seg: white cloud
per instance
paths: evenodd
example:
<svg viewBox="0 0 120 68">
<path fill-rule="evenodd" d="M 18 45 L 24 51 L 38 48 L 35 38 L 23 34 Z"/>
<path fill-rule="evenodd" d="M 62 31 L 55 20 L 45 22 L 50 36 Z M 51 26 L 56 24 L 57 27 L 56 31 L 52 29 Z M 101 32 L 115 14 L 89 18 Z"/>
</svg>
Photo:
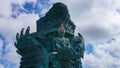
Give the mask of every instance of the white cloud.
<svg viewBox="0 0 120 68">
<path fill-rule="evenodd" d="M 19 68 L 20 57 L 21 56 L 16 53 L 16 48 L 15 48 L 13 43 L 15 42 L 15 37 L 17 32 L 21 32 L 19 31 L 23 28 L 27 28 L 28 26 L 32 27 L 30 31 L 33 32 L 37 31 L 36 30 L 36 21 L 39 17 L 37 15 L 33 14 L 23 14 L 19 15 L 19 17 L 15 19 L 14 19 L 10 17 L 11 13 L 11 3 L 18 2 L 22 4 L 22 2 L 9 0 L 3 0 L 5 1 L 1 1 L 0 4 L 0 10 L 1 10 L 0 14 L 2 14 L 2 17 L 0 17 L 0 32 L 1 36 L 2 36 L 6 39 L 4 40 L 0 39 L 0 55 L 1 53 L 0 57 L 0 61 L 1 60 L 6 63 L 7 63 L 7 66 L 3 64 L 0 65 L 0 68 L 3 68 L 3 66 L 7 68 L 10 68 L 11 66 L 11 64 L 18 64 L 14 66 L 16 67 L 14 68 Z M 4 42 L 8 43 L 5 45 L 3 45 L 3 41 Z M 5 52 L 6 53 L 2 54 L 3 50 Z M 4 46 L 5 46 L 4 49 L 1 47 Z M 5 6 L 5 8 L 2 7 Z"/>
<path fill-rule="evenodd" d="M 0 68 L 4 68 L 2 64 L 0 64 Z"/>
<path fill-rule="evenodd" d="M 120 66 L 120 54 L 119 56 L 120 52 L 120 47 L 119 46 L 120 42 L 120 38 L 119 40 L 120 36 L 120 35 L 118 35 L 114 37 L 116 40 L 117 41 L 111 41 L 109 44 L 107 41 L 101 44 L 93 44 L 93 46 L 94 50 L 92 51 L 94 51 L 93 54 L 89 54 L 85 53 L 85 58 L 83 60 L 83 65 L 87 65 L 88 68 L 119 68 Z"/>
<path fill-rule="evenodd" d="M 7 17 L 11 14 L 10 10 L 11 11 L 10 3 L 11 5 L 10 1 L 11 3 L 11 0 L 3 0 L 1 1 L 0 2 L 0 14 L 5 15 L 3 16 Z"/>
<path fill-rule="evenodd" d="M 0 39 L 0 45 L 3 45 L 3 42 L 1 38 Z"/>
<path fill-rule="evenodd" d="M 1 38 L 0 39 L 0 53 L 2 50 L 3 42 Z"/>
<path fill-rule="evenodd" d="M 15 35 L 18 31 L 19 33 L 22 28 L 24 28 L 28 27 L 28 26 L 32 27 L 31 30 L 31 32 L 35 32 L 36 30 L 36 21 L 38 18 L 39 17 L 33 14 L 23 14 L 21 15 L 16 19 L 8 18 L 0 18 L 0 23 L 1 21 L 0 27 L 1 27 L 0 31 L 3 36 L 8 38 L 11 37 L 15 37 Z M 11 39 L 10 38 L 10 40 L 11 40 Z"/>
<path fill-rule="evenodd" d="M 39 17 L 33 14 L 22 14 L 24 15 L 20 15 L 17 19 L 9 18 L 0 18 L 1 25 L 0 26 L 1 27 L 0 31 L 2 35 L 6 40 L 5 42 L 7 42 L 7 44 L 5 48 L 4 51 L 8 52 L 7 53 L 3 55 L 0 56 L 1 58 L 2 59 L 9 63 L 17 63 L 17 68 L 19 67 L 20 57 L 16 52 L 16 48 L 15 48 L 13 43 L 15 42 L 15 36 L 17 35 L 15 35 L 18 31 L 19 33 L 22 28 L 27 28 L 28 26 L 32 27 L 30 31 L 33 32 L 37 31 L 36 30 L 36 21 L 38 18 Z M 1 39 L 1 44 L 2 44 L 2 40 Z M 3 46 L 3 45 L 0 46 L 0 47 Z M 3 52 L 1 51 L 0 51 L 1 53 Z M 0 49 L 1 50 L 2 50 L 4 49 Z M 9 68 L 9 66 L 7 67 Z"/>
</svg>

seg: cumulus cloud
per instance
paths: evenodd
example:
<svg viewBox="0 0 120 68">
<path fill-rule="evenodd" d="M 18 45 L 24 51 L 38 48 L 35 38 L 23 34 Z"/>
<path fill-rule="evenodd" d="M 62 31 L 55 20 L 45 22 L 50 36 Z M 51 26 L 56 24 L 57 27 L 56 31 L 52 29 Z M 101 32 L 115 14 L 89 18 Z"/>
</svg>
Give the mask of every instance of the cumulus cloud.
<svg viewBox="0 0 120 68">
<path fill-rule="evenodd" d="M 0 39 L 0 53 L 2 50 L 3 42 L 1 38 Z"/>
<path fill-rule="evenodd" d="M 31 32 L 35 32 L 36 30 L 36 20 L 39 19 L 38 15 L 37 15 L 34 13 L 29 14 L 25 13 L 18 14 L 20 15 L 16 18 L 11 17 L 11 14 L 13 14 L 12 9 L 12 5 L 13 3 L 19 5 L 20 7 L 17 7 L 17 9 L 21 9 L 20 8 L 23 3 L 25 3 L 26 1 L 20 0 L 22 1 L 18 2 L 20 1 L 7 0 L 3 0 L 5 1 L 0 1 L 0 11 L 1 9 L 0 15 L 1 13 L 0 20 L 0 68 L 19 68 L 20 57 L 22 57 L 16 53 L 16 48 L 14 46 L 15 39 L 15 35 L 18 31 L 19 33 L 22 28 L 27 28 L 28 26 L 32 27 L 31 30 Z M 3 6 L 6 6 L 6 8 L 3 8 Z M 31 1 L 27 1 L 28 2 L 29 2 Z"/>
<path fill-rule="evenodd" d="M 24 2 L 20 3 L 13 3 L 11 4 L 12 8 L 12 12 L 11 16 L 12 18 L 16 18 L 21 14 L 29 14 L 33 13 L 38 15 L 39 17 L 44 16 L 44 15 L 47 11 L 51 5 L 51 4 L 50 0 L 39 0 L 29 1 L 25 0 Z"/>
<path fill-rule="evenodd" d="M 112 40 L 109 44 L 106 40 L 104 43 L 99 43 L 95 45 L 95 43 L 93 46 L 94 50 L 93 48 L 93 53 L 89 54 L 85 53 L 85 57 L 83 61 L 83 65 L 86 65 L 87 63 L 87 68 L 97 68 L 95 67 L 100 68 L 119 68 L 120 66 L 120 54 L 119 56 L 120 52 L 120 47 L 119 46 L 120 42 L 120 38 L 119 40 L 120 36 L 120 35 L 117 35 L 113 37 L 117 40 Z"/>
<path fill-rule="evenodd" d="M 0 68 L 4 68 L 2 64 L 0 64 Z"/>
</svg>

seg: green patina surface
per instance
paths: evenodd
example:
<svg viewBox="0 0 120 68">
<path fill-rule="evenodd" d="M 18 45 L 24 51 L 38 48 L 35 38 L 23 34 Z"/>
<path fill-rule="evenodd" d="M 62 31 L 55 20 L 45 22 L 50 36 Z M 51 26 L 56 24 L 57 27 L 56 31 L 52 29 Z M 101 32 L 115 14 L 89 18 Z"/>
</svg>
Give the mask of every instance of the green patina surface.
<svg viewBox="0 0 120 68">
<path fill-rule="evenodd" d="M 37 32 L 31 33 L 29 33 L 30 29 L 30 27 L 28 27 L 24 32 L 24 27 L 21 31 L 21 32 L 16 34 L 16 39 L 15 46 L 17 49 L 17 51 L 16 51 L 21 57 L 20 68 L 82 68 L 81 58 L 85 57 L 84 56 L 84 51 L 85 51 L 84 47 L 84 43 L 83 38 L 79 32 L 77 37 L 74 35 L 75 27 L 76 27 L 72 21 L 70 19 L 69 10 L 68 12 L 67 6 L 62 3 L 55 3 L 51 9 L 47 12 L 45 16 L 41 18 L 36 22 L 37 24 Z"/>
</svg>

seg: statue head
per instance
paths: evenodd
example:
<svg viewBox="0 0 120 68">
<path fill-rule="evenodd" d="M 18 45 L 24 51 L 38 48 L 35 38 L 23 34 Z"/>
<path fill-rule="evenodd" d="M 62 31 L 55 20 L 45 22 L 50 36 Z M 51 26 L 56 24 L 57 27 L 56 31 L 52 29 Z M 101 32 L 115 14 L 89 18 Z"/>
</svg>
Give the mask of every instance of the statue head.
<svg viewBox="0 0 120 68">
<path fill-rule="evenodd" d="M 51 9 L 46 13 L 46 17 L 50 19 L 55 19 L 56 20 L 61 19 L 62 22 L 63 20 L 67 18 L 65 17 L 70 17 L 69 14 L 69 12 L 67 6 L 65 4 L 58 2 L 56 3 L 54 3 Z"/>
<path fill-rule="evenodd" d="M 60 37 L 64 37 L 65 33 L 65 29 L 63 24 L 61 24 L 61 25 L 58 29 L 59 38 Z"/>
</svg>

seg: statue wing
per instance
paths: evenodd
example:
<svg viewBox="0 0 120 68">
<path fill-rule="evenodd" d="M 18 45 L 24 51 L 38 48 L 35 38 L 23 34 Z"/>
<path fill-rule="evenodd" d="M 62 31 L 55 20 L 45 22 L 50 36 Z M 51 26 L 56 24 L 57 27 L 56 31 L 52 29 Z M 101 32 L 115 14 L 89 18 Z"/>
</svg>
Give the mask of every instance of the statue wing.
<svg viewBox="0 0 120 68">
<path fill-rule="evenodd" d="M 47 63 L 48 53 L 44 47 L 43 41 L 39 40 L 39 43 L 38 40 L 36 40 L 34 36 L 33 36 L 29 33 L 30 29 L 30 27 L 28 27 L 24 35 L 24 27 L 21 31 L 19 35 L 19 33 L 16 34 L 16 39 L 15 46 L 17 49 L 17 53 L 21 55 L 21 57 L 20 68 L 35 68 L 39 67 L 46 66 L 45 64 Z"/>
</svg>

